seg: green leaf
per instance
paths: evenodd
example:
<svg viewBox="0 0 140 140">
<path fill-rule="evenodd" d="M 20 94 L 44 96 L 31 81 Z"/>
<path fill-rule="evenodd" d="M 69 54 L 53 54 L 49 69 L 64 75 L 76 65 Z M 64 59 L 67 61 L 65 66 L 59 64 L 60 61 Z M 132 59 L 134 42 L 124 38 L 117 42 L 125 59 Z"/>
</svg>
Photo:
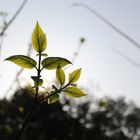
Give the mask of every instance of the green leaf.
<svg viewBox="0 0 140 140">
<path fill-rule="evenodd" d="M 45 57 L 49 56 L 45 53 L 42 53 L 41 56 Z"/>
<path fill-rule="evenodd" d="M 38 79 L 38 77 L 36 76 L 31 76 L 31 77 L 34 82 L 34 86 L 41 86 L 43 84 L 43 80 L 42 79 Z M 37 80 L 39 80 L 38 84 L 37 81 Z"/>
<path fill-rule="evenodd" d="M 63 86 L 65 82 L 65 74 L 63 70 L 63 69 L 58 67 L 56 71 L 56 78 L 58 82 L 61 86 Z"/>
<path fill-rule="evenodd" d="M 63 67 L 69 64 L 70 64 L 72 63 L 68 60 L 64 58 L 58 57 L 49 57 L 45 58 L 42 62 L 43 69 L 44 68 L 45 68 L 49 70 L 56 69 L 59 67 Z"/>
<path fill-rule="evenodd" d="M 20 67 L 31 69 L 36 67 L 37 63 L 36 61 L 31 58 L 27 56 L 21 55 L 16 55 L 9 57 L 4 60 L 6 60 L 10 61 L 18 65 L 18 66 L 22 66 Z"/>
<path fill-rule="evenodd" d="M 42 53 L 41 56 L 46 57 L 48 56 L 46 53 Z M 38 54 L 35 56 L 39 56 L 39 54 Z"/>
<path fill-rule="evenodd" d="M 78 69 L 69 74 L 69 82 L 71 83 L 75 83 L 80 77 L 81 73 L 81 69 L 82 68 Z"/>
<path fill-rule="evenodd" d="M 48 100 L 48 104 L 54 103 L 55 102 L 59 100 L 59 94 L 55 93 L 54 94 L 53 90 L 51 94 L 53 95 L 49 97 Z"/>
<path fill-rule="evenodd" d="M 43 79 L 39 79 L 39 85 L 40 87 L 43 83 Z"/>
<path fill-rule="evenodd" d="M 37 22 L 33 32 L 32 35 L 32 44 L 35 51 L 40 52 L 44 52 L 42 51 L 46 50 L 47 42 L 46 35 L 45 34 L 38 23 L 39 22 Z"/>
<path fill-rule="evenodd" d="M 67 87 L 67 88 L 63 90 L 66 94 L 67 95 L 71 97 L 77 98 L 88 95 L 85 93 L 80 89 L 76 87 Z"/>
</svg>

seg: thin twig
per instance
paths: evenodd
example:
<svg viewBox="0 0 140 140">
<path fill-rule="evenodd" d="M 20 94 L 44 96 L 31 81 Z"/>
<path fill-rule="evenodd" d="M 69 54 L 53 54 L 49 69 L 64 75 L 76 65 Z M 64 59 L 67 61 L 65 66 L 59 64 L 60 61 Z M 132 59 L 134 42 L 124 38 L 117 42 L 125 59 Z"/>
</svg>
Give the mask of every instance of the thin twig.
<svg viewBox="0 0 140 140">
<path fill-rule="evenodd" d="M 12 91 L 13 88 L 16 84 L 16 86 L 20 86 L 20 82 L 19 78 L 22 73 L 24 70 L 25 69 L 21 68 L 20 69 L 16 74 L 14 79 L 11 83 L 11 84 L 8 89 L 7 89 L 5 93 L 5 98 L 4 96 L 3 101 L 5 101 L 10 91 Z M 30 56 L 32 51 L 31 48 L 32 47 L 30 42 L 28 48 L 27 52 L 27 56 Z"/>
<path fill-rule="evenodd" d="M 24 0 L 23 2 L 16 12 L 13 16 L 5 26 L 0 33 L 0 36 L 4 35 L 5 31 L 7 30 L 10 25 L 15 19 L 19 14 L 25 5 L 28 0 Z"/>
<path fill-rule="evenodd" d="M 122 36 L 136 47 L 139 49 L 140 49 L 140 44 L 132 38 L 127 34 L 125 33 L 116 26 L 113 24 L 107 19 L 100 14 L 92 8 L 89 6 L 83 3 L 74 3 L 73 6 L 81 6 L 88 10 L 89 11 L 100 19 L 115 31 Z"/>
<path fill-rule="evenodd" d="M 126 60 L 130 63 L 138 68 L 140 68 L 140 64 L 135 61 L 129 57 L 127 56 L 122 52 L 116 49 L 112 49 L 113 51 L 114 52 Z"/>
<path fill-rule="evenodd" d="M 73 57 L 71 61 L 73 63 L 74 63 L 80 52 L 82 48 L 83 43 L 85 42 L 85 38 L 81 37 L 80 40 L 79 44 L 76 50 L 73 55 Z"/>
<path fill-rule="evenodd" d="M 4 37 L 5 36 L 1 36 L 0 41 L 0 62 L 1 60 L 1 54 L 2 48 Z"/>
<path fill-rule="evenodd" d="M 23 131 L 25 128 L 31 116 L 37 105 L 38 100 L 37 102 L 38 92 L 38 90 L 36 90 L 36 96 L 33 103 L 31 108 L 26 117 L 22 125 L 20 130 L 16 133 L 14 140 L 19 140 L 23 132 Z"/>
<path fill-rule="evenodd" d="M 24 7 L 26 3 L 28 0 L 24 0 L 20 7 L 18 9 L 12 17 L 7 23 L 4 18 L 4 26 L 1 31 L 0 34 L 0 38 L 3 42 L 3 38 L 7 29 L 9 28 L 12 23 L 16 18 Z M 0 48 L 0 55 L 1 57 L 2 43 L 1 41 Z"/>
<path fill-rule="evenodd" d="M 55 95 L 56 94 L 61 93 L 63 90 L 64 89 L 70 85 L 71 83 L 72 82 L 68 82 L 65 86 L 61 87 L 59 88 L 61 89 L 56 89 L 58 90 L 52 93 L 53 94 L 48 94 L 48 95 L 44 97 L 39 100 L 41 102 L 45 101 L 50 98 L 50 97 Z"/>
</svg>

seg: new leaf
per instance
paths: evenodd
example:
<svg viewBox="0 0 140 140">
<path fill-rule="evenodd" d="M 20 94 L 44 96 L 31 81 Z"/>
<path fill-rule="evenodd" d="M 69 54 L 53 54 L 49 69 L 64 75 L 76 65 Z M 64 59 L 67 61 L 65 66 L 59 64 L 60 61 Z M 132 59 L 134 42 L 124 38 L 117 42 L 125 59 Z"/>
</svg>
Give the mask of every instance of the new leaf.
<svg viewBox="0 0 140 140">
<path fill-rule="evenodd" d="M 54 94 L 53 92 L 52 94 L 48 99 L 48 104 L 54 103 L 55 102 L 59 100 L 59 94 L 54 93 L 56 94 Z"/>
<path fill-rule="evenodd" d="M 44 68 L 45 68 L 49 70 L 56 69 L 59 67 L 63 67 L 69 64 L 70 64 L 72 63 L 68 60 L 64 58 L 58 57 L 49 57 L 45 58 L 42 62 L 43 69 Z"/>
<path fill-rule="evenodd" d="M 81 73 L 81 69 L 78 69 L 69 74 L 69 82 L 71 83 L 75 83 L 80 77 Z"/>
<path fill-rule="evenodd" d="M 34 86 L 41 86 L 43 84 L 43 80 L 42 79 L 38 79 L 38 77 L 36 76 L 31 76 L 31 77 L 34 82 Z"/>
<path fill-rule="evenodd" d="M 24 68 L 31 69 L 36 67 L 37 63 L 36 61 L 31 58 L 27 56 L 21 55 L 16 55 L 9 57 L 4 60 L 6 60 L 10 61 L 18 65 L 19 66 L 23 67 Z"/>
<path fill-rule="evenodd" d="M 41 53 L 42 52 L 46 49 L 47 43 L 46 35 L 45 34 L 38 23 L 39 22 L 37 22 L 33 32 L 32 35 L 32 44 L 35 51 L 36 49 L 36 51 Z"/>
<path fill-rule="evenodd" d="M 63 70 L 63 69 L 58 67 L 56 71 L 56 78 L 58 82 L 61 86 L 63 86 L 65 82 L 65 74 Z"/>
<path fill-rule="evenodd" d="M 67 87 L 67 88 L 63 90 L 66 94 L 67 95 L 71 97 L 77 98 L 88 95 L 85 93 L 80 89 L 76 87 Z"/>
</svg>

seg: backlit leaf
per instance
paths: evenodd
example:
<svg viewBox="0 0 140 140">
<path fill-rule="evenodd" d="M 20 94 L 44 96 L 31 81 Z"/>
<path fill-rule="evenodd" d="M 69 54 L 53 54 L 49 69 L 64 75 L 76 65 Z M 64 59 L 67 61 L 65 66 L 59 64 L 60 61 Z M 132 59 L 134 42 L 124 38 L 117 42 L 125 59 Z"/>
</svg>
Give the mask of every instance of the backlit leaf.
<svg viewBox="0 0 140 140">
<path fill-rule="evenodd" d="M 42 79 L 38 79 L 38 77 L 36 76 L 31 76 L 31 77 L 34 82 L 34 86 L 41 86 L 43 84 L 43 80 Z M 38 80 L 38 84 L 37 82 Z"/>
<path fill-rule="evenodd" d="M 65 82 L 65 74 L 63 70 L 63 69 L 58 67 L 56 71 L 56 78 L 58 82 L 61 86 L 63 86 Z"/>
<path fill-rule="evenodd" d="M 74 83 L 80 78 L 81 70 L 82 69 L 78 69 L 69 74 L 69 81 L 70 83 Z"/>
<path fill-rule="evenodd" d="M 42 62 L 42 66 L 47 69 L 49 70 L 53 69 L 57 69 L 59 67 L 63 67 L 69 64 L 70 64 L 72 63 L 68 60 L 64 58 L 58 57 L 49 57 L 45 58 Z"/>
<path fill-rule="evenodd" d="M 40 87 L 43 83 L 43 79 L 39 79 L 39 85 Z"/>
<path fill-rule="evenodd" d="M 32 43 L 34 50 L 36 50 L 38 52 L 42 52 L 46 49 L 47 43 L 46 35 L 45 34 L 38 23 L 39 22 L 37 22 L 33 32 L 32 35 Z"/>
<path fill-rule="evenodd" d="M 41 56 L 46 57 L 48 56 L 46 53 L 42 53 Z M 39 56 L 39 54 L 38 54 L 35 56 Z"/>
<path fill-rule="evenodd" d="M 45 53 L 42 53 L 41 56 L 45 57 L 49 56 Z"/>
<path fill-rule="evenodd" d="M 86 93 L 85 93 L 80 89 L 76 87 L 67 87 L 67 88 L 63 90 L 66 94 L 67 95 L 71 97 L 77 98 L 80 97 L 87 95 Z"/>
<path fill-rule="evenodd" d="M 48 99 L 48 104 L 54 103 L 55 102 L 59 100 L 59 94 L 55 93 L 54 95 L 52 92 L 52 97 L 51 95 Z"/>
<path fill-rule="evenodd" d="M 24 68 L 32 69 L 32 68 L 36 67 L 36 63 L 37 65 L 36 61 L 31 58 L 27 56 L 21 55 L 16 55 L 9 57 L 4 60 L 6 60 L 10 61 L 18 65 L 19 66 L 23 67 Z"/>
</svg>

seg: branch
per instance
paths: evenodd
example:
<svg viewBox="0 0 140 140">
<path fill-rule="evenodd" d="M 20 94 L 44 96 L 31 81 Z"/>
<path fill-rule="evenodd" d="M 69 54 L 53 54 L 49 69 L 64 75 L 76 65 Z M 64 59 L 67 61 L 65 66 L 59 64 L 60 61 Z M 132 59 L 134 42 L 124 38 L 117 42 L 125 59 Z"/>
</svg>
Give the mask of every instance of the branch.
<svg viewBox="0 0 140 140">
<path fill-rule="evenodd" d="M 23 2 L 16 12 L 13 16 L 9 21 L 10 22 L 5 22 L 5 18 L 4 21 L 4 25 L 6 26 L 3 27 L 1 32 L 0 33 L 0 40 L 1 38 L 0 47 L 0 55 L 1 57 L 1 52 L 2 48 L 3 38 L 6 31 L 9 27 L 13 21 L 14 21 L 21 11 L 25 5 L 27 1 L 28 0 L 24 0 Z"/>
<path fill-rule="evenodd" d="M 26 117 L 22 125 L 20 130 L 16 133 L 14 140 L 19 140 L 23 132 L 23 131 L 25 128 L 34 110 L 35 109 L 38 102 L 37 101 L 37 96 L 38 98 L 37 94 L 38 95 L 37 93 L 31 108 Z M 38 92 L 38 91 L 37 90 L 37 92 Z"/>
<path fill-rule="evenodd" d="M 12 83 L 11 81 L 11 84 L 7 90 L 6 89 L 4 100 L 3 98 L 3 103 L 5 101 L 7 96 L 9 93 L 9 91 L 13 91 L 12 90 L 15 85 L 20 86 L 20 83 L 19 78 L 22 73 L 24 70 L 25 69 L 21 68 L 20 69 L 16 74 L 14 79 Z M 32 51 L 31 52 L 31 47 L 32 47 L 30 42 L 28 48 L 27 52 L 27 56 L 30 56 Z"/>
<path fill-rule="evenodd" d="M 32 113 L 34 110 L 36 106 L 38 101 L 39 87 L 39 79 L 41 71 L 41 51 L 39 51 L 38 65 L 37 72 L 37 78 L 38 76 L 37 81 L 36 89 L 35 98 L 33 104 L 31 108 L 24 121 L 20 129 L 15 136 L 14 140 L 19 140 L 20 139 L 25 128 L 32 114 Z"/>
<path fill-rule="evenodd" d="M 58 91 L 53 92 L 55 93 L 49 94 L 48 95 L 44 97 L 39 100 L 41 102 L 45 101 L 50 98 L 50 97 L 54 95 L 62 92 L 63 90 L 64 89 L 70 85 L 71 83 L 72 82 L 68 82 L 65 86 L 61 87 L 59 87 L 61 88 L 56 90 Z"/>
<path fill-rule="evenodd" d="M 113 24 L 107 19 L 100 14 L 89 6 L 83 3 L 74 3 L 73 6 L 81 6 L 88 10 L 89 11 L 100 19 L 115 31 L 120 35 L 122 36 L 136 47 L 139 49 L 140 49 L 140 44 L 137 42 L 132 38 L 121 30 L 116 26 Z"/>
<path fill-rule="evenodd" d="M 80 40 L 79 44 L 76 50 L 73 55 L 73 57 L 71 61 L 73 63 L 74 63 L 80 52 L 82 48 L 83 43 L 85 42 L 85 38 L 81 37 Z"/>
<path fill-rule="evenodd" d="M 0 36 L 3 36 L 5 32 L 11 24 L 19 14 L 25 5 L 28 0 L 24 0 L 20 7 L 19 8 L 13 16 L 5 26 L 0 33 Z"/>
<path fill-rule="evenodd" d="M 135 61 L 129 57 L 127 56 L 123 53 L 122 52 L 115 49 L 112 49 L 113 51 L 114 52 L 126 60 L 130 63 L 138 68 L 140 68 L 140 64 Z"/>
</svg>

